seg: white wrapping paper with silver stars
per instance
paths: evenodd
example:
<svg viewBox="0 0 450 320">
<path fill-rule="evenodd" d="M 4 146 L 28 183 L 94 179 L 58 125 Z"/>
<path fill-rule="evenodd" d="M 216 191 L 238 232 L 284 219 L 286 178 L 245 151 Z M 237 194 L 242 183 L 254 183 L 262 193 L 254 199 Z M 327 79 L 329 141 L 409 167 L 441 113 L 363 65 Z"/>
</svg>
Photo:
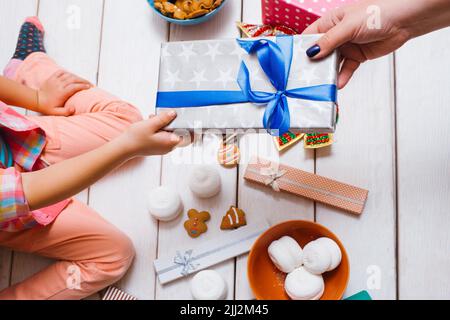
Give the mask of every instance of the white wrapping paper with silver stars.
<svg viewBox="0 0 450 320">
<path fill-rule="evenodd" d="M 250 82 L 253 90 L 272 93 L 277 92 L 262 69 L 255 54 L 249 55 L 238 43 L 236 39 L 220 40 L 190 41 L 162 43 L 161 54 L 159 82 L 159 92 L 190 91 L 241 91 L 237 81 L 238 73 L 242 61 L 246 62 L 250 75 Z M 263 117 L 266 105 L 256 104 L 248 102 L 242 103 L 188 107 L 167 108 L 156 106 L 157 113 L 176 109 L 178 116 L 167 129 L 216 129 L 223 131 L 230 129 L 263 129 Z M 301 88 L 322 85 L 337 85 L 338 56 L 336 52 L 326 58 L 319 61 L 311 61 L 306 54 L 306 50 L 319 39 L 320 35 L 301 35 L 293 37 L 293 54 L 287 89 Z M 337 107 L 335 102 L 305 100 L 288 97 L 291 131 L 308 132 L 335 132 Z M 275 37 L 266 38 L 275 42 Z"/>
</svg>

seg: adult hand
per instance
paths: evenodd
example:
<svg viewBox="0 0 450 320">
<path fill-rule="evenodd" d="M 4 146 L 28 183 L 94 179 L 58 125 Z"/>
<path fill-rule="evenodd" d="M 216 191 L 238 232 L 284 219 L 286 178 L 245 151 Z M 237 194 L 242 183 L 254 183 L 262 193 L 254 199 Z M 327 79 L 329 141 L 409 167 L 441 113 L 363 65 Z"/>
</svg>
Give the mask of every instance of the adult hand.
<svg viewBox="0 0 450 320">
<path fill-rule="evenodd" d="M 450 25 L 450 0 L 362 0 L 357 3 L 339 8 L 329 12 L 306 29 L 303 33 L 308 34 L 324 33 L 323 37 L 306 52 L 311 59 L 320 59 L 327 56 L 336 48 L 340 48 L 342 63 L 338 81 L 338 87 L 343 89 L 362 62 L 389 54 L 399 48 L 407 41 L 412 38 L 443 27 Z"/>
</svg>

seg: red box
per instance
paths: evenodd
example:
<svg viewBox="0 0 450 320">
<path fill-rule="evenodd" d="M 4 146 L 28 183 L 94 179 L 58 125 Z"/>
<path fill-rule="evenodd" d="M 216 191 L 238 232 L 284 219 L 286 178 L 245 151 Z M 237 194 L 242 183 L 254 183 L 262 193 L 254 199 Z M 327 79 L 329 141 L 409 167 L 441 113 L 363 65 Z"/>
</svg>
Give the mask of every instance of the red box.
<svg viewBox="0 0 450 320">
<path fill-rule="evenodd" d="M 296 32 L 301 33 L 312 23 L 326 13 L 326 12 L 338 7 L 356 2 L 358 0 L 261 0 L 262 7 L 263 23 L 274 26 L 283 25 L 294 29 Z"/>
</svg>

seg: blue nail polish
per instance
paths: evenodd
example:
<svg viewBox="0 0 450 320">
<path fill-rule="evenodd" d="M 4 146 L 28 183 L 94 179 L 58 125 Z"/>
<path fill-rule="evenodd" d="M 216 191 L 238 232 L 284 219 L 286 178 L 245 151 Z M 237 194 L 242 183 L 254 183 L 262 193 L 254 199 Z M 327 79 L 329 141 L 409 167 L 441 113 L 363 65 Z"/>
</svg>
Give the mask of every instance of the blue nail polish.
<svg viewBox="0 0 450 320">
<path fill-rule="evenodd" d="M 315 45 L 311 47 L 306 51 L 307 56 L 311 58 L 315 57 L 316 55 L 320 53 L 321 49 L 319 45 Z"/>
</svg>

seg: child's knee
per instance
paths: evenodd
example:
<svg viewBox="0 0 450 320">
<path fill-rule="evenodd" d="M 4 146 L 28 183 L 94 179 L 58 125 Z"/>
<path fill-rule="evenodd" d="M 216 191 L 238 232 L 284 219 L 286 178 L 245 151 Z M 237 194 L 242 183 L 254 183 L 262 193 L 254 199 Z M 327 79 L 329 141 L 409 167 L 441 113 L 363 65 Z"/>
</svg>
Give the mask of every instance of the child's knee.
<svg viewBox="0 0 450 320">
<path fill-rule="evenodd" d="M 96 263 L 97 268 L 103 271 L 101 274 L 105 283 L 110 284 L 119 281 L 127 272 L 132 263 L 135 256 L 135 250 L 132 242 L 128 236 L 121 232 L 118 231 L 108 235 L 108 239 L 110 250 L 106 256 L 102 257 L 101 261 Z"/>
</svg>

